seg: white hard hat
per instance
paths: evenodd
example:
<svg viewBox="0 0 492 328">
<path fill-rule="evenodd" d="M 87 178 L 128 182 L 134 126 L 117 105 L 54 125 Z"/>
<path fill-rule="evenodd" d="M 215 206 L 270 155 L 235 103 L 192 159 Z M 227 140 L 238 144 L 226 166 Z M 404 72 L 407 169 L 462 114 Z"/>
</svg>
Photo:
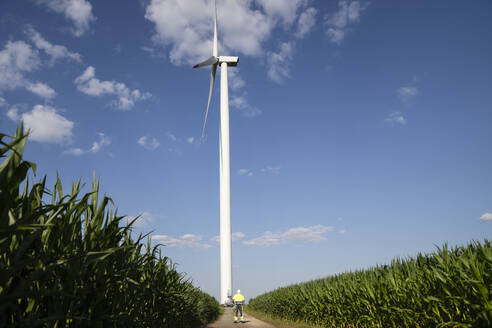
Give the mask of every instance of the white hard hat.
<svg viewBox="0 0 492 328">
<path fill-rule="evenodd" d="M 240 290 L 238 288 L 237 293 L 240 293 Z"/>
</svg>

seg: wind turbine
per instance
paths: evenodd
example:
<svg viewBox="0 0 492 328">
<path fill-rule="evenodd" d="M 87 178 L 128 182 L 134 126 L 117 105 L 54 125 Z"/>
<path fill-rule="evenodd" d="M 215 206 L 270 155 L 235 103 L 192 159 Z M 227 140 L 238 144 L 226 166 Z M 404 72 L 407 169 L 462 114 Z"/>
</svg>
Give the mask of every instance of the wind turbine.
<svg viewBox="0 0 492 328">
<path fill-rule="evenodd" d="M 212 56 L 206 60 L 194 66 L 196 68 L 206 66 L 212 66 L 208 100 L 204 122 L 202 130 L 201 142 L 203 141 L 207 119 L 214 85 L 217 68 L 220 64 L 221 71 L 220 90 L 220 132 L 219 136 L 220 172 L 220 275 L 221 279 L 220 288 L 220 299 L 221 304 L 226 305 L 231 302 L 232 292 L 232 267 L 231 263 L 232 259 L 231 244 L 231 218 L 230 195 L 230 154 L 229 131 L 229 110 L 228 87 L 228 66 L 237 66 L 239 58 L 235 56 L 218 56 L 217 15 L 217 11 L 216 0 L 214 0 L 214 30 Z"/>
</svg>

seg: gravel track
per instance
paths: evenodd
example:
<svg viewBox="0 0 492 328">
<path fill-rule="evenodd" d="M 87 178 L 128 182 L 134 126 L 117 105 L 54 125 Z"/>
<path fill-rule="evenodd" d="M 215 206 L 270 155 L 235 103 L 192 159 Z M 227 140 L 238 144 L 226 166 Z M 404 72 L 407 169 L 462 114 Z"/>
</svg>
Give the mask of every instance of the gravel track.
<svg viewBox="0 0 492 328">
<path fill-rule="evenodd" d="M 206 326 L 206 328 L 276 328 L 270 324 L 266 323 L 251 316 L 244 312 L 244 316 L 245 322 L 243 323 L 233 323 L 233 312 L 232 308 L 224 308 L 224 314 L 216 321 Z"/>
</svg>

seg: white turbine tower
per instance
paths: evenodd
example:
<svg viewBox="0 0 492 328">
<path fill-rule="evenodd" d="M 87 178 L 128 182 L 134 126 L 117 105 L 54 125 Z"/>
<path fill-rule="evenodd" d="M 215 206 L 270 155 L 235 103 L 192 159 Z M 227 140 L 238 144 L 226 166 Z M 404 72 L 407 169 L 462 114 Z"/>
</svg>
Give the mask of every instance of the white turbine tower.
<svg viewBox="0 0 492 328">
<path fill-rule="evenodd" d="M 206 66 L 212 66 L 208 100 L 202 132 L 201 141 L 203 141 L 210 103 L 211 99 L 218 64 L 221 68 L 220 93 L 220 138 L 219 142 L 220 164 L 220 275 L 221 279 L 220 288 L 220 300 L 221 304 L 228 304 L 232 296 L 232 267 L 231 262 L 232 258 L 231 249 L 231 218 L 230 195 L 230 155 L 229 132 L 229 111 L 228 88 L 228 66 L 237 66 L 239 59 L 238 57 L 224 56 L 218 56 L 217 15 L 216 0 L 214 0 L 214 26 L 213 47 L 212 56 L 206 60 L 194 66 L 196 68 Z"/>
</svg>

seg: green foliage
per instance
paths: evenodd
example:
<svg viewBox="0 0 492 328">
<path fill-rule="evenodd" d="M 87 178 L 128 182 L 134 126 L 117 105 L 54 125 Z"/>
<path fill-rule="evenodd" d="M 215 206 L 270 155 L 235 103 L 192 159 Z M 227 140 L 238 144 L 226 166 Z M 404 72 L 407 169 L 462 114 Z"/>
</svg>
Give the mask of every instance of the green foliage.
<svg viewBox="0 0 492 328">
<path fill-rule="evenodd" d="M 481 327 L 492 327 L 492 249 L 490 241 L 486 240 L 482 243 L 474 242 L 464 247 L 458 247 L 451 249 L 446 245 L 438 249 L 436 253 L 428 255 L 419 254 L 417 257 L 404 260 L 396 259 L 389 265 L 379 266 L 366 270 L 347 273 L 277 289 L 250 300 L 249 307 L 276 317 L 328 327 Z"/>
<path fill-rule="evenodd" d="M 214 298 L 196 288 L 177 271 L 169 258 L 162 256 L 157 246 L 152 247 L 149 240 L 145 246 L 142 242 L 143 235 L 133 240 L 131 234 L 131 224 L 122 224 L 123 216 L 118 216 L 110 198 L 104 196 L 99 201 L 99 182 L 93 179 L 92 192 L 82 195 L 80 181 L 73 183 L 69 194 L 65 194 L 58 176 L 52 192 L 46 189 L 46 177 L 31 186 L 27 177 L 29 170 L 35 171 L 35 164 L 23 160 L 22 156 L 27 137 L 21 125 L 10 142 L 6 142 L 7 135 L 0 134 L 0 157 L 4 159 L 0 166 L 0 327 L 168 327 L 173 328 L 197 327 L 216 318 L 219 313 L 219 304 Z"/>
</svg>

